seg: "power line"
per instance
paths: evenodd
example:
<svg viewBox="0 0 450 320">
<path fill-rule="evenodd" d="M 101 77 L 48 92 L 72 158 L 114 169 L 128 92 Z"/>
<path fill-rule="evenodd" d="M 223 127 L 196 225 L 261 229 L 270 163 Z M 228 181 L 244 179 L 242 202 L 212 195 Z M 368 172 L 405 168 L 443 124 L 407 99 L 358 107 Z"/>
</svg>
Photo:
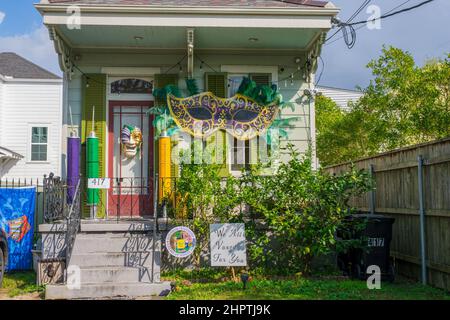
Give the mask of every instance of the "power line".
<svg viewBox="0 0 450 320">
<path fill-rule="evenodd" d="M 324 61 L 321 56 L 319 56 L 320 62 L 321 60 L 322 67 L 321 71 L 319 75 L 318 79 L 315 84 L 315 86 L 316 88 L 318 84 L 319 84 L 323 74 L 325 68 L 325 64 Z"/>
<path fill-rule="evenodd" d="M 413 10 L 432 2 L 436 0 L 426 0 L 428 1 L 424 1 L 416 5 L 397 11 L 391 13 L 385 14 L 378 18 L 375 18 L 371 20 L 367 21 L 361 21 L 350 23 L 349 25 L 353 26 L 355 25 L 364 24 L 368 22 L 372 22 L 377 20 L 381 20 L 390 17 L 406 12 Z"/>
<path fill-rule="evenodd" d="M 365 0 L 356 11 L 352 15 L 346 22 L 346 23 L 350 23 L 370 2 L 372 0 Z M 341 31 L 342 27 L 341 26 L 338 30 L 327 39 L 326 38 L 325 42 L 331 40 L 335 35 Z"/>
<path fill-rule="evenodd" d="M 388 15 L 395 10 L 399 8 L 412 1 L 413 0 L 405 0 L 407 1 L 403 2 L 400 4 L 391 9 L 382 15 L 382 17 Z M 340 36 L 340 37 L 330 42 L 325 41 L 325 46 L 332 44 L 344 38 L 344 36 Z M 354 30 L 357 31 L 361 29 L 364 28 L 365 25 L 363 24 Z M 373 21 L 377 20 L 376 19 L 372 20 L 371 21 Z M 366 21 L 366 22 L 370 22 L 370 21 Z M 339 28 L 338 32 L 340 30 Z"/>
</svg>

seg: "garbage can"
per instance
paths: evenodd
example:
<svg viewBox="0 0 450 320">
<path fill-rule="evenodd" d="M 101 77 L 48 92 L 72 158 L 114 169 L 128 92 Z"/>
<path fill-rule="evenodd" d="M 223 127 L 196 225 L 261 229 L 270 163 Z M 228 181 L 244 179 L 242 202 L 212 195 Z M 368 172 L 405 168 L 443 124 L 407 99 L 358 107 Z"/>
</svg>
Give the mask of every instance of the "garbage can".
<svg viewBox="0 0 450 320">
<path fill-rule="evenodd" d="M 374 265 L 380 268 L 382 280 L 393 282 L 395 277 L 395 271 L 393 263 L 390 257 L 390 245 L 392 238 L 392 227 L 395 219 L 388 216 L 373 214 L 355 214 L 346 218 L 344 224 L 346 228 L 339 229 L 337 233 L 338 240 L 360 240 L 361 246 L 348 248 L 346 251 L 338 254 L 338 267 L 342 270 L 344 274 L 359 279 L 364 280 L 371 274 L 367 274 L 367 268 Z"/>
</svg>

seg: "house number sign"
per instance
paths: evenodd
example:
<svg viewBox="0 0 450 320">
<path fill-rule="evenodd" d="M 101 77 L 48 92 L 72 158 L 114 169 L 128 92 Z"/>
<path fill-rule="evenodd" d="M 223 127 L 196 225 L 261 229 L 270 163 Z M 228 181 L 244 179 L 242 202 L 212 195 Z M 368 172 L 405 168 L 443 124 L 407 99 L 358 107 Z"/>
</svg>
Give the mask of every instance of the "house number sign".
<svg viewBox="0 0 450 320">
<path fill-rule="evenodd" d="M 110 179 L 108 178 L 89 178 L 88 181 L 88 188 L 91 189 L 109 189 L 111 184 L 110 183 Z"/>
</svg>

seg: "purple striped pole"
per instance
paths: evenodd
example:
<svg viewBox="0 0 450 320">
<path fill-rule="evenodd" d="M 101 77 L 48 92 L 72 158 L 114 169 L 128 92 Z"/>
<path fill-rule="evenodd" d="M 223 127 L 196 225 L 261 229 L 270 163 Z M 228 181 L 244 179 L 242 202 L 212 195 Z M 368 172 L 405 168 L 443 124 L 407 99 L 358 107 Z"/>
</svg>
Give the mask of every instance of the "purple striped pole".
<svg viewBox="0 0 450 320">
<path fill-rule="evenodd" d="M 67 146 L 67 195 L 68 203 L 72 203 L 74 198 L 76 189 L 80 176 L 79 177 L 80 171 L 79 162 L 80 158 L 81 140 L 77 137 L 68 137 Z"/>
</svg>

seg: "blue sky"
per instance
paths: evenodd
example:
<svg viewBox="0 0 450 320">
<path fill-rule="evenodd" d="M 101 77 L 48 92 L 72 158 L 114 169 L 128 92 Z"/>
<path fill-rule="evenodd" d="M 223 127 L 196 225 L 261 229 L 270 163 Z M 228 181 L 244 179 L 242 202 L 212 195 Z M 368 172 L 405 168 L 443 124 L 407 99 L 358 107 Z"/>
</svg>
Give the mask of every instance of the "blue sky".
<svg viewBox="0 0 450 320">
<path fill-rule="evenodd" d="M 365 27 L 357 31 L 357 42 L 353 49 L 348 50 L 342 39 L 324 46 L 322 54 L 325 63 L 325 67 L 320 84 L 353 89 L 357 86 L 366 86 L 371 78 L 370 71 L 365 67 L 370 60 L 379 56 L 383 45 L 392 45 L 408 51 L 412 53 L 417 63 L 422 64 L 433 57 L 443 57 L 445 52 L 450 53 L 450 0 L 437 0 L 416 10 L 393 17 L 382 21 L 381 30 L 369 30 Z M 49 39 L 47 30 L 42 24 L 42 20 L 39 14 L 32 5 L 39 0 L 0 0 L 0 52 L 7 51 L 13 51 L 54 72 L 60 74 L 56 55 L 52 44 Z M 359 0 L 332 0 L 334 4 L 341 8 L 340 19 L 345 20 L 354 13 L 363 1 Z M 372 0 L 370 4 L 378 5 L 383 13 L 405 2 L 407 0 Z M 370 16 L 364 11 L 353 21 L 365 20 Z M 401 8 L 417 4 L 423 0 L 411 0 Z M 339 33 L 333 40 L 340 37 Z"/>
</svg>

